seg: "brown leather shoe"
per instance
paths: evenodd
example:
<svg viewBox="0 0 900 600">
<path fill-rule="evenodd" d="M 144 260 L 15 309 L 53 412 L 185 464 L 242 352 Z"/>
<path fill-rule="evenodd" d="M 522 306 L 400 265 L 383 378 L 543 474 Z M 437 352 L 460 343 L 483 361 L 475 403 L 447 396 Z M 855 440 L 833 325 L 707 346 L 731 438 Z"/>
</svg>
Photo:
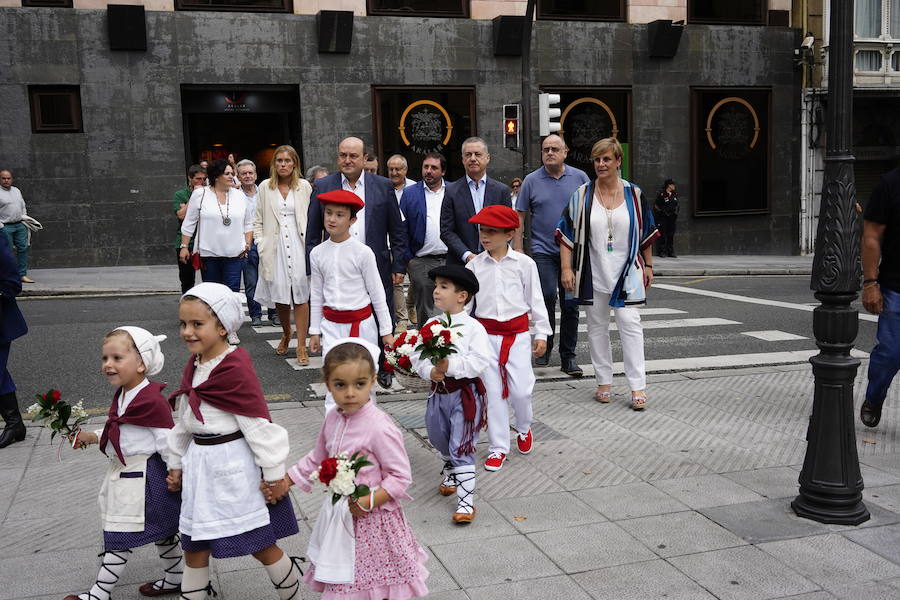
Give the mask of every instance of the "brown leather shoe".
<svg viewBox="0 0 900 600">
<path fill-rule="evenodd" d="M 23 276 L 19 279 L 24 283 L 34 283 L 36 282 L 27 276 Z"/>
<path fill-rule="evenodd" d="M 462 524 L 468 524 L 472 522 L 476 515 L 477 509 L 473 508 L 472 513 L 455 513 L 452 515 L 452 519 L 455 523 Z"/>
<path fill-rule="evenodd" d="M 277 347 L 275 351 L 277 355 L 284 355 L 287 353 L 292 335 L 292 332 L 289 331 L 285 333 L 284 332 Z"/>
<path fill-rule="evenodd" d="M 64 600 L 79 600 L 77 596 L 75 595 L 70 595 L 72 594 L 65 596 Z"/>
<path fill-rule="evenodd" d="M 457 487 L 453 486 L 446 486 L 442 484 L 438 487 L 440 495 L 445 496 L 450 496 L 456 494 Z"/>
<path fill-rule="evenodd" d="M 167 595 L 180 594 L 181 590 L 180 586 L 175 588 L 159 590 L 154 587 L 154 582 L 149 582 L 139 587 L 139 591 L 142 595 L 150 597 L 162 596 Z"/>
</svg>

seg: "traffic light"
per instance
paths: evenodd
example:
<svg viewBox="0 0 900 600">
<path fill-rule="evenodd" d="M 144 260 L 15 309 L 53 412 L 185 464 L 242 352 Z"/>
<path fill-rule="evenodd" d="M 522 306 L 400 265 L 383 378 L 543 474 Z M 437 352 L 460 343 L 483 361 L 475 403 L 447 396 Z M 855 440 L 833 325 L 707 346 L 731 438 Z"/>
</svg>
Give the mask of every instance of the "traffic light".
<svg viewBox="0 0 900 600">
<path fill-rule="evenodd" d="M 554 107 L 560 103 L 561 99 L 559 94 L 540 93 L 539 96 L 539 135 L 542 137 L 559 131 L 561 127 L 560 123 L 552 120 L 559 118 L 561 114 L 560 108 Z"/>
<path fill-rule="evenodd" d="M 520 146 L 520 106 L 517 104 L 507 104 L 503 106 L 503 123 L 504 147 L 508 149 L 518 150 Z"/>
</svg>

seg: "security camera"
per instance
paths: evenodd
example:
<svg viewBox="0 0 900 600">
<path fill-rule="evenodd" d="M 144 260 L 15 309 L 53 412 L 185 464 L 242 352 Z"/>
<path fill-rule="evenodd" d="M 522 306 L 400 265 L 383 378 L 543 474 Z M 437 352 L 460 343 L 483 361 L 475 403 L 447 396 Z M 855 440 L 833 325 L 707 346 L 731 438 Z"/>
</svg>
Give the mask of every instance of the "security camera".
<svg viewBox="0 0 900 600">
<path fill-rule="evenodd" d="M 812 50 L 815 40 L 814 36 L 810 35 L 807 35 L 802 42 L 800 47 L 804 50 Z"/>
</svg>

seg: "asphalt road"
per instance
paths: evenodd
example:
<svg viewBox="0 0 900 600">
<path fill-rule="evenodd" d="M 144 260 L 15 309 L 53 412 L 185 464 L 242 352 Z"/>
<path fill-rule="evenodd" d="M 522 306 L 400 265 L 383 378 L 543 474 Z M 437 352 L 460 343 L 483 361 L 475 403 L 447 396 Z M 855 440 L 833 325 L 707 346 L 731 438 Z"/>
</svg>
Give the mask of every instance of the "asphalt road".
<svg viewBox="0 0 900 600">
<path fill-rule="evenodd" d="M 648 361 L 676 358 L 753 354 L 816 349 L 812 331 L 812 312 L 801 307 L 817 305 L 806 276 L 746 276 L 703 278 L 659 278 L 649 295 L 648 312 L 642 317 L 645 324 L 645 353 Z M 100 345 L 104 334 L 117 325 L 136 325 L 170 337 L 162 345 L 167 358 L 164 370 L 156 379 L 169 382 L 173 392 L 188 356 L 178 334 L 177 295 L 129 296 L 130 297 L 23 299 L 19 303 L 29 325 L 29 335 L 13 343 L 9 367 L 19 389 L 20 404 L 27 407 L 33 395 L 55 386 L 72 402 L 83 398 L 85 406 L 99 410 L 107 408 L 112 391 L 99 372 Z M 246 326 L 240 332 L 242 343 L 252 355 L 264 390 L 270 401 L 304 400 L 310 392 L 309 384 L 319 381 L 319 373 L 314 369 L 296 371 L 281 357 L 277 357 L 267 340 L 279 338 L 278 334 L 261 334 Z M 860 319 L 856 348 L 869 353 L 875 342 L 876 322 Z M 770 341 L 751 336 L 746 332 L 780 332 L 801 338 Z M 578 363 L 590 364 L 585 333 L 579 334 Z M 695 291 L 734 295 L 755 300 L 751 302 L 699 294 Z M 614 361 L 622 360 L 614 334 Z M 556 352 L 550 366 L 560 364 Z M 789 308 L 764 302 L 789 303 Z"/>
</svg>

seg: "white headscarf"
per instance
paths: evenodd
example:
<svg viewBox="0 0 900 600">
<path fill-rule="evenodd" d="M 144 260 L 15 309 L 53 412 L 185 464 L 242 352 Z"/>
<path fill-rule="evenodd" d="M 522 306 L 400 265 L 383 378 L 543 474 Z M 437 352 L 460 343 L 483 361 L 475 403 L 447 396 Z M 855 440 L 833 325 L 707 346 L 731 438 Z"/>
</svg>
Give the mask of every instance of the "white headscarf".
<svg viewBox="0 0 900 600">
<path fill-rule="evenodd" d="M 162 335 L 154 335 L 148 331 L 142 328 L 133 326 L 119 326 L 115 330 L 121 330 L 127 332 L 132 339 L 140 355 L 146 369 L 145 376 L 150 377 L 159 373 L 162 369 L 164 365 L 164 356 L 160 347 L 160 342 L 166 340 L 168 336 Z"/>
<path fill-rule="evenodd" d="M 379 347 L 364 339 L 356 337 L 347 337 L 336 340 L 329 349 L 329 353 L 336 347 L 345 343 L 354 343 L 362 346 L 371 354 L 376 373 L 378 371 L 379 359 L 381 352 Z M 328 353 L 325 354 L 324 360 Z"/>
<path fill-rule="evenodd" d="M 243 323 L 243 312 L 238 294 L 232 291 L 226 286 L 220 283 L 204 282 L 188 290 L 182 297 L 189 296 L 197 297 L 209 305 L 223 326 L 229 333 L 236 332 Z"/>
</svg>

